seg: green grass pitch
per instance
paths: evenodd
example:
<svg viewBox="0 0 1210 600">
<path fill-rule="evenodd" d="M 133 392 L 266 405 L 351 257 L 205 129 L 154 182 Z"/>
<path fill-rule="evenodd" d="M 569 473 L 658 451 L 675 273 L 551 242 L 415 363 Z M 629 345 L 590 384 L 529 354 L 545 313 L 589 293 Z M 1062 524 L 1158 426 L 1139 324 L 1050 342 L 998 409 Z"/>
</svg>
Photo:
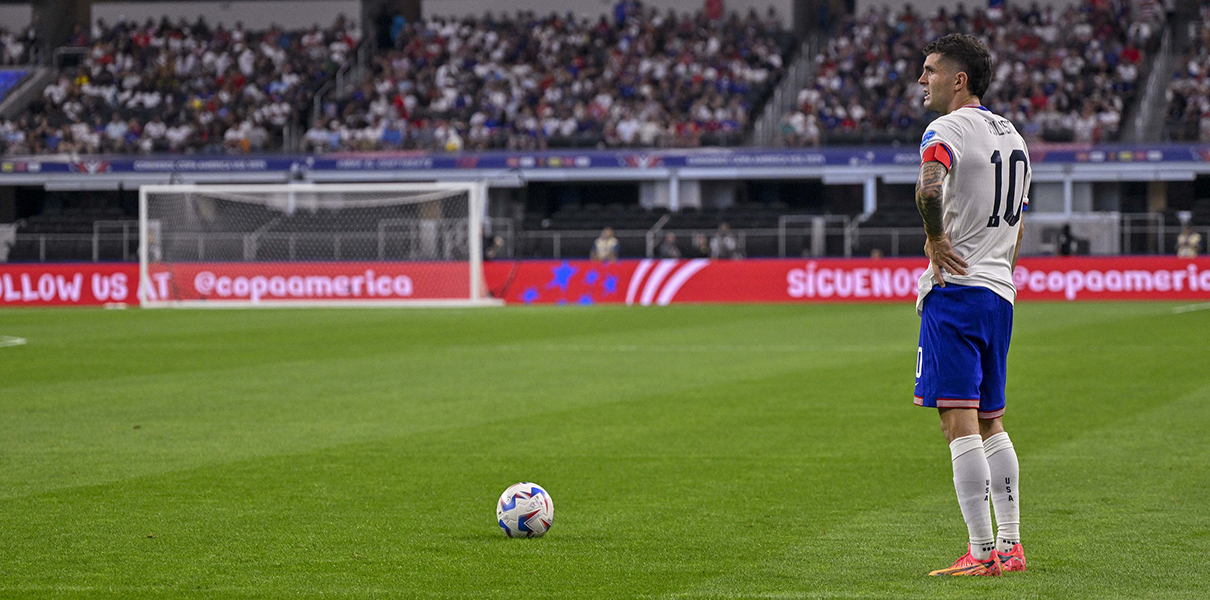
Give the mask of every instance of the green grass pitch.
<svg viewBox="0 0 1210 600">
<path fill-rule="evenodd" d="M 964 552 L 965 532 L 952 487 L 949 455 L 934 411 L 911 406 L 918 322 L 910 305 L 696 306 L 662 308 L 516 308 L 476 310 L 0 311 L 0 335 L 26 337 L 27 345 L 0 348 L 0 597 L 414 598 L 1210 598 L 1210 390 L 1210 310 L 1174 314 L 1172 303 L 1030 303 L 1017 308 L 1005 421 L 1021 462 L 1022 529 L 1031 571 L 997 580 L 927 578 Z M 555 527 L 542 540 L 507 539 L 495 524 L 494 505 L 505 486 L 525 479 L 546 486 L 556 503 Z"/>
</svg>

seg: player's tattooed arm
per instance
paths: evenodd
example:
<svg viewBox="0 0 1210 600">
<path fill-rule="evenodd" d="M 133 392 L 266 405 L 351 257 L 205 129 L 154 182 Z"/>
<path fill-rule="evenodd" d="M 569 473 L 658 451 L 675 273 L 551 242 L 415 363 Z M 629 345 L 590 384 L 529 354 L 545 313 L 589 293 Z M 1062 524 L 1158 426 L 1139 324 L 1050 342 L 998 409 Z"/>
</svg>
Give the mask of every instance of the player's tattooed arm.
<svg viewBox="0 0 1210 600">
<path fill-rule="evenodd" d="M 930 240 L 936 240 L 944 237 L 942 217 L 942 184 L 947 171 L 942 163 L 935 161 L 928 161 L 921 166 L 916 191 L 916 201 L 918 209 L 923 219 L 926 233 Z"/>
<path fill-rule="evenodd" d="M 944 231 L 942 216 L 942 185 L 947 171 L 942 163 L 935 161 L 928 161 L 921 166 L 916 193 L 916 202 L 924 223 L 927 239 L 924 249 L 938 285 L 945 287 L 943 270 L 953 274 L 968 275 L 964 268 L 970 265 L 957 254 Z"/>
</svg>

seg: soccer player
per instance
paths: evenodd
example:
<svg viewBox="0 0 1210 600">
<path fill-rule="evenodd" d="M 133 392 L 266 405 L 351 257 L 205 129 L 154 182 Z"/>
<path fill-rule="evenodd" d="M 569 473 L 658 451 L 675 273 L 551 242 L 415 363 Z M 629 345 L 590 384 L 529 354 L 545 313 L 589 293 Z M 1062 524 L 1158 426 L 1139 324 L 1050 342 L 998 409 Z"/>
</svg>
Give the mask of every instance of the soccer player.
<svg viewBox="0 0 1210 600">
<path fill-rule="evenodd" d="M 917 310 L 921 320 L 914 404 L 939 409 L 942 432 L 950 446 L 956 493 L 969 534 L 968 552 L 948 568 L 934 571 L 929 575 L 998 576 L 1004 571 L 1025 571 L 1019 528 L 1018 460 L 1001 420 L 1005 410 L 1006 365 L 1016 291 L 1012 279 L 1021 240 L 1021 218 L 1031 178 L 1028 148 L 1010 121 L 982 107 L 980 97 L 988 88 L 993 70 L 987 46 L 972 36 L 952 33 L 924 47 L 924 71 L 919 80 L 925 91 L 924 106 L 943 115 L 931 123 L 923 136 L 916 199 L 928 238 L 924 248 L 931 267 L 920 278 Z M 988 496 L 995 508 L 998 534 L 994 537 Z"/>
</svg>

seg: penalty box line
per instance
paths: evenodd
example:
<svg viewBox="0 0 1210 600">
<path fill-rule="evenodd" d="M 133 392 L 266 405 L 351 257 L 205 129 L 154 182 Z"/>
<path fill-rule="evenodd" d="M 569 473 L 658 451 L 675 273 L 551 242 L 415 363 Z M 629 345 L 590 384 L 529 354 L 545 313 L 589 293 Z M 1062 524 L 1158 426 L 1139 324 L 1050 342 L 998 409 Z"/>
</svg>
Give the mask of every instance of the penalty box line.
<svg viewBox="0 0 1210 600">
<path fill-rule="evenodd" d="M 0 348 L 23 345 L 27 343 L 27 339 L 23 338 L 10 336 L 0 336 Z"/>
</svg>

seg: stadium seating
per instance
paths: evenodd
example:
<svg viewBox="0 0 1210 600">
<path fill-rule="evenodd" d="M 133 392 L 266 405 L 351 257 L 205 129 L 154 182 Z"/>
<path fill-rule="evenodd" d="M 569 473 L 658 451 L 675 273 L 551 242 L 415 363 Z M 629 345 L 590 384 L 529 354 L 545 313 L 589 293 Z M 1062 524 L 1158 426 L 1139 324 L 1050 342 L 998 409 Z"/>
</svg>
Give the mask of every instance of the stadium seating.
<svg viewBox="0 0 1210 600">
<path fill-rule="evenodd" d="M 990 89 L 983 99 L 989 108 L 1013 120 L 1027 140 L 1099 142 L 1116 140 L 1124 111 L 1134 98 L 1145 51 L 1156 42 L 1160 16 L 1153 12 L 1131 22 L 1129 4 L 1089 0 L 1062 11 L 1014 4 L 1000 16 L 983 11 L 947 13 L 944 8 L 931 18 L 914 12 L 909 4 L 897 13 L 872 9 L 851 22 L 843 32 L 828 40 L 815 58 L 817 73 L 813 83 L 800 91 L 797 108 L 783 117 L 782 130 L 786 145 L 803 146 L 833 143 L 909 142 L 918 140 L 930 118 L 922 107 L 922 92 L 918 83 L 922 48 L 933 39 L 954 31 L 976 35 L 989 43 L 996 69 Z"/>
<path fill-rule="evenodd" d="M 50 202 L 41 213 L 25 218 L 19 222 L 18 233 L 27 234 L 17 240 L 10 250 L 8 258 L 9 262 L 32 262 L 46 260 L 89 260 L 92 256 L 92 242 L 90 238 L 97 221 L 116 221 L 134 218 L 117 206 L 105 204 L 103 200 L 97 199 L 84 205 L 65 204 L 60 197 L 54 202 Z M 53 244 L 42 245 L 35 234 L 48 234 L 58 237 Z M 130 251 L 137 245 L 137 235 L 129 240 Z M 114 248 L 105 248 L 111 251 L 110 257 Z M 120 247 L 116 252 L 120 256 Z"/>
<path fill-rule="evenodd" d="M 6 154 L 90 153 L 239 153 L 288 150 L 287 128 L 301 135 L 301 149 L 313 152 L 398 149 L 533 149 L 567 147 L 678 147 L 739 144 L 785 69 L 795 39 L 774 14 L 708 18 L 702 10 L 691 16 L 663 12 L 626 2 L 620 19 L 582 20 L 573 15 L 536 17 L 533 13 L 453 19 L 435 17 L 399 25 L 393 33 L 394 46 L 373 57 L 368 81 L 348 95 L 329 97 L 311 121 L 314 94 L 350 56 L 362 33 L 342 19 L 327 29 L 302 32 L 228 30 L 199 23 L 99 24 L 85 40 L 90 48 L 80 67 L 66 68 L 25 116 L 0 124 L 0 149 Z M 1156 42 L 1162 15 L 1142 9 L 1130 19 L 1129 3 L 1086 0 L 1066 10 L 1013 5 L 1001 16 L 983 10 L 919 15 L 908 4 L 898 12 L 871 9 L 823 42 L 814 60 L 817 77 L 798 94 L 798 107 L 782 119 L 783 139 L 789 145 L 914 142 L 927 122 L 916 81 L 923 44 L 950 31 L 970 32 L 990 41 L 998 69 L 984 103 L 1015 121 L 1029 140 L 1099 142 L 1116 140 L 1123 115 L 1134 99 L 1146 53 Z M 1169 128 L 1176 139 L 1197 139 L 1210 107 L 1205 105 L 1206 43 L 1194 43 L 1182 74 L 1173 81 Z M 0 52 L 10 61 L 28 60 L 29 36 L 0 33 Z M 1195 35 L 1210 40 L 1203 21 Z"/>
<path fill-rule="evenodd" d="M 1210 141 L 1210 2 L 1202 1 L 1199 12 L 1200 19 L 1188 24 L 1189 49 L 1178 65 L 1169 88 L 1169 102 L 1167 110 L 1166 132 L 1170 139 L 1182 141 Z"/>
<path fill-rule="evenodd" d="M 407 24 L 395 36 L 395 49 L 376 58 L 374 79 L 352 96 L 325 106 L 324 117 L 305 134 L 307 150 L 368 150 L 388 148 L 527 149 L 554 147 L 676 147 L 741 144 L 750 113 L 759 108 L 783 72 L 783 62 L 794 42 L 773 13 L 763 20 L 754 13 L 711 20 L 701 12 L 690 18 L 643 8 L 634 2 L 620 22 L 577 20 L 573 15 L 537 18 L 531 13 L 499 18 L 489 15 L 457 21 L 438 18 Z"/>
<path fill-rule="evenodd" d="M 17 65 L 27 65 L 33 62 L 37 55 L 37 41 L 36 28 L 31 25 L 20 31 L 12 31 L 6 28 L 0 27 L 0 65 L 8 66 Z"/>
<path fill-rule="evenodd" d="M 88 42 L 89 51 L 79 67 L 66 68 L 22 118 L 0 124 L 4 154 L 181 152 L 186 153 L 240 153 L 282 150 L 283 130 L 309 109 L 315 91 L 329 79 L 361 37 L 358 27 L 339 18 L 329 29 L 305 32 L 257 31 L 208 26 L 205 22 L 172 24 L 166 20 L 140 25 L 124 21 L 109 27 L 100 22 Z"/>
<path fill-rule="evenodd" d="M 374 58 L 372 78 L 352 94 L 326 104 L 302 141 L 308 151 L 398 149 L 530 149 L 552 147 L 672 147 L 742 144 L 750 113 L 756 114 L 781 74 L 794 39 L 774 16 L 683 17 L 632 4 L 621 22 L 535 15 L 426 20 L 409 23 L 395 31 L 395 47 Z M 783 138 L 788 145 L 907 142 L 918 136 L 927 121 L 915 82 L 921 46 L 943 33 L 964 30 L 990 41 L 998 67 L 986 104 L 1016 121 L 1029 140 L 1112 142 L 1135 93 L 1147 49 L 1154 46 L 1162 16 L 1144 7 L 1131 16 L 1129 3 L 1088 0 L 1067 10 L 1013 5 L 1000 17 L 983 10 L 920 15 L 907 6 L 895 13 L 871 9 L 824 43 L 815 60 L 817 78 L 798 94 L 798 107 L 782 119 Z M 86 40 L 90 51 L 79 69 L 66 69 L 26 116 L 0 124 L 4 154 L 119 152 L 239 153 L 282 150 L 286 126 L 305 127 L 312 97 L 361 39 L 356 26 L 341 21 L 324 31 L 297 32 L 233 30 L 164 22 L 100 24 Z M 1170 87 L 1167 136 L 1179 140 L 1210 139 L 1207 43 L 1210 31 L 1204 19 L 1188 25 L 1193 41 Z M 34 45 L 31 31 L 18 35 L 0 29 L 0 57 L 7 64 L 28 63 Z M 23 75 L 7 73 L 10 86 Z"/>
</svg>

